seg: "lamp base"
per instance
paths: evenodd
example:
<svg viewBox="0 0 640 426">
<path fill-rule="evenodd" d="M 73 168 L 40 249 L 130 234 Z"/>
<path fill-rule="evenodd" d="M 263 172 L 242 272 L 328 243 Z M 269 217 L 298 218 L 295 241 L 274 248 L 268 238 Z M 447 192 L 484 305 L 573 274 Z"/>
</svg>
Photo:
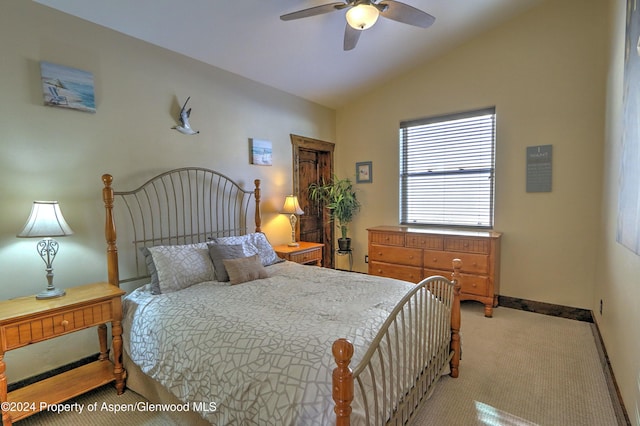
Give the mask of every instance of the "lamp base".
<svg viewBox="0 0 640 426">
<path fill-rule="evenodd" d="M 289 245 L 287 246 L 292 247 L 299 247 L 299 243 L 295 242 L 291 242 L 287 244 Z"/>
<path fill-rule="evenodd" d="M 66 294 L 65 290 L 61 289 L 54 288 L 52 289 L 47 289 L 36 295 L 36 299 L 40 300 L 44 299 L 48 299 L 60 297 L 65 295 Z"/>
</svg>

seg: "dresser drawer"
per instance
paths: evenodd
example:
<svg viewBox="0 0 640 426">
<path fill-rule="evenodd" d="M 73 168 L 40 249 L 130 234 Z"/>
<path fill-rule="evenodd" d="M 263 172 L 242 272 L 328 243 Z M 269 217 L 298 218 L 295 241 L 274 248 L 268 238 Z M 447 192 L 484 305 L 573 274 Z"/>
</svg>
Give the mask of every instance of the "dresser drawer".
<svg viewBox="0 0 640 426">
<path fill-rule="evenodd" d="M 369 231 L 369 241 L 370 243 L 386 245 L 397 246 L 401 247 L 405 245 L 405 236 L 403 233 L 391 232 L 381 232 Z"/>
<path fill-rule="evenodd" d="M 452 261 L 457 258 L 462 261 L 462 266 L 461 271 L 466 272 L 480 274 L 488 274 L 489 270 L 489 256 L 487 255 L 464 253 L 456 253 L 440 251 L 427 251 L 424 252 L 424 267 L 426 268 L 452 270 Z"/>
<path fill-rule="evenodd" d="M 481 296 L 493 296 L 489 290 L 489 281 L 488 277 L 478 276 L 465 274 L 461 274 L 460 282 L 461 286 L 461 299 L 464 300 L 464 294 L 467 294 Z"/>
<path fill-rule="evenodd" d="M 424 249 L 437 250 L 443 250 L 443 237 L 436 235 L 410 234 L 406 234 L 406 247 L 412 247 Z"/>
<path fill-rule="evenodd" d="M 398 264 L 421 267 L 422 265 L 422 250 L 418 249 L 399 247 L 391 247 L 382 245 L 372 244 L 369 247 L 369 258 L 373 261 L 379 261 Z"/>
<path fill-rule="evenodd" d="M 65 311 L 64 313 L 49 315 L 45 315 L 21 322 L 15 323 L 2 327 L 1 331 L 5 336 L 5 351 L 13 349 L 85 328 L 91 327 L 111 321 L 113 316 L 111 301 L 106 301 L 101 303 L 78 309 Z"/>
<path fill-rule="evenodd" d="M 369 275 L 374 275 L 398 279 L 415 283 L 422 281 L 422 268 L 410 266 L 403 266 L 395 264 L 390 264 L 381 262 L 371 261 L 369 263 Z"/>
<path fill-rule="evenodd" d="M 446 237 L 444 240 L 444 250 L 460 252 L 490 254 L 490 240 L 486 239 L 476 238 L 452 237 Z"/>
</svg>

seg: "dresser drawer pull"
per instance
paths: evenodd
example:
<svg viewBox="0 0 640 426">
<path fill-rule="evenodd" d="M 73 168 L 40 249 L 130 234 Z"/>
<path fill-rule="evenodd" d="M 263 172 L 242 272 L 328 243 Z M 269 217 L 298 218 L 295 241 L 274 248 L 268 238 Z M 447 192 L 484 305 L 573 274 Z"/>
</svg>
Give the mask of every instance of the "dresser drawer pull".
<svg viewBox="0 0 640 426">
<path fill-rule="evenodd" d="M 434 258 L 433 261 L 435 263 L 437 263 L 437 258 Z"/>
<path fill-rule="evenodd" d="M 62 326 L 66 328 L 69 325 L 69 321 L 65 319 L 65 321 L 64 319 L 61 323 Z"/>
</svg>

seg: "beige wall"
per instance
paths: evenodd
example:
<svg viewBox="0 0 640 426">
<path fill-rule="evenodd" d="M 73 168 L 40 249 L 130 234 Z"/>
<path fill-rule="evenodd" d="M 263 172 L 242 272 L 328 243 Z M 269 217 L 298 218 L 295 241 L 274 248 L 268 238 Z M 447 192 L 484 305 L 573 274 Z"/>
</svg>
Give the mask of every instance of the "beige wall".
<svg viewBox="0 0 640 426">
<path fill-rule="evenodd" d="M 495 230 L 503 232 L 501 295 L 590 309 L 592 305 L 602 173 L 602 144 L 604 120 L 606 21 L 606 3 L 599 0 L 553 0 L 546 3 L 492 30 L 362 97 L 338 111 L 337 170 L 339 174 L 354 176 L 354 162 L 373 160 L 373 183 L 356 185 L 364 206 L 354 225 L 356 269 L 366 271 L 364 259 L 367 248 L 367 227 L 384 224 L 398 224 L 398 127 L 401 120 L 437 115 L 495 105 L 497 113 L 497 153 Z M 526 146 L 553 144 L 553 191 L 549 193 L 527 193 L 525 189 Z"/>
<path fill-rule="evenodd" d="M 398 125 L 401 120 L 496 105 L 498 115 L 495 229 L 504 232 L 502 260 L 502 295 L 591 309 L 601 331 L 621 394 L 632 424 L 640 426 L 640 335 L 637 330 L 640 319 L 640 257 L 615 242 L 621 146 L 623 56 L 626 0 L 551 0 L 513 20 L 373 91 L 338 111 L 337 173 L 353 177 L 354 162 L 372 160 L 374 183 L 357 185 L 365 209 L 354 224 L 356 269 L 365 271 L 366 227 L 398 223 Z M 525 150 L 528 145 L 553 144 L 553 191 L 548 194 L 529 194 L 525 192 Z M 603 303 L 603 314 L 598 313 L 600 299 Z"/>
<path fill-rule="evenodd" d="M 593 309 L 596 313 L 599 300 L 603 300 L 603 313 L 594 315 L 603 337 L 614 372 L 630 418 L 633 425 L 640 426 L 640 333 L 637 328 L 640 323 L 640 257 L 616 242 L 616 228 L 619 181 L 622 148 L 621 141 L 623 119 L 622 115 L 625 13 L 626 0 L 611 0 L 612 13 L 611 52 L 608 58 L 606 128 L 606 141 L 604 155 L 604 170 L 601 235 L 599 246 Z"/>
<path fill-rule="evenodd" d="M 254 178 L 263 179 L 263 210 L 264 230 L 273 243 L 287 242 L 290 235 L 288 219 L 276 212 L 292 188 L 290 132 L 330 141 L 335 140 L 335 112 L 331 110 L 111 31 L 24 0 L 8 0 L 0 5 L 0 217 L 0 300 L 35 293 L 46 287 L 44 265 L 35 252 L 36 240 L 15 238 L 27 217 L 32 201 L 38 199 L 57 199 L 75 234 L 60 240 L 60 250 L 54 265 L 55 283 L 61 288 L 106 279 L 101 173 L 114 174 L 116 185 L 136 185 L 157 172 L 189 165 L 213 168 L 252 187 Z M 42 106 L 39 65 L 41 59 L 93 72 L 96 86 L 97 112 L 92 114 Z M 9 382 L 33 375 L 97 352 L 97 338 L 94 329 L 8 353 L 6 357 Z M 249 165 L 248 139 L 253 137 L 273 141 L 274 163 L 271 167 Z M 202 133 L 196 136 L 185 136 L 173 130 L 179 102 L 183 102 L 191 95 L 191 124 Z"/>
</svg>

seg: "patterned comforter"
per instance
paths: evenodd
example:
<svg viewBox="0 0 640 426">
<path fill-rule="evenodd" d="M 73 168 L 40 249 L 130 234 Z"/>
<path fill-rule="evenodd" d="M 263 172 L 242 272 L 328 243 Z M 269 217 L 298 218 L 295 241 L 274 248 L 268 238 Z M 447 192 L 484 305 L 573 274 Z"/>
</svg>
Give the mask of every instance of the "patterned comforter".
<svg viewBox="0 0 640 426">
<path fill-rule="evenodd" d="M 391 310 L 413 285 L 402 281 L 299 265 L 292 262 L 284 262 L 267 267 L 270 277 L 233 286 L 219 282 L 205 282 L 169 294 L 151 295 L 147 285 L 136 290 L 124 299 L 124 346 L 132 361 L 181 400 L 187 402 L 213 425 L 326 425 L 335 423 L 331 393 L 331 372 L 335 366 L 331 350 L 332 342 L 339 337 L 346 337 L 355 345 L 355 353 L 351 366 L 355 367 Z"/>
</svg>

